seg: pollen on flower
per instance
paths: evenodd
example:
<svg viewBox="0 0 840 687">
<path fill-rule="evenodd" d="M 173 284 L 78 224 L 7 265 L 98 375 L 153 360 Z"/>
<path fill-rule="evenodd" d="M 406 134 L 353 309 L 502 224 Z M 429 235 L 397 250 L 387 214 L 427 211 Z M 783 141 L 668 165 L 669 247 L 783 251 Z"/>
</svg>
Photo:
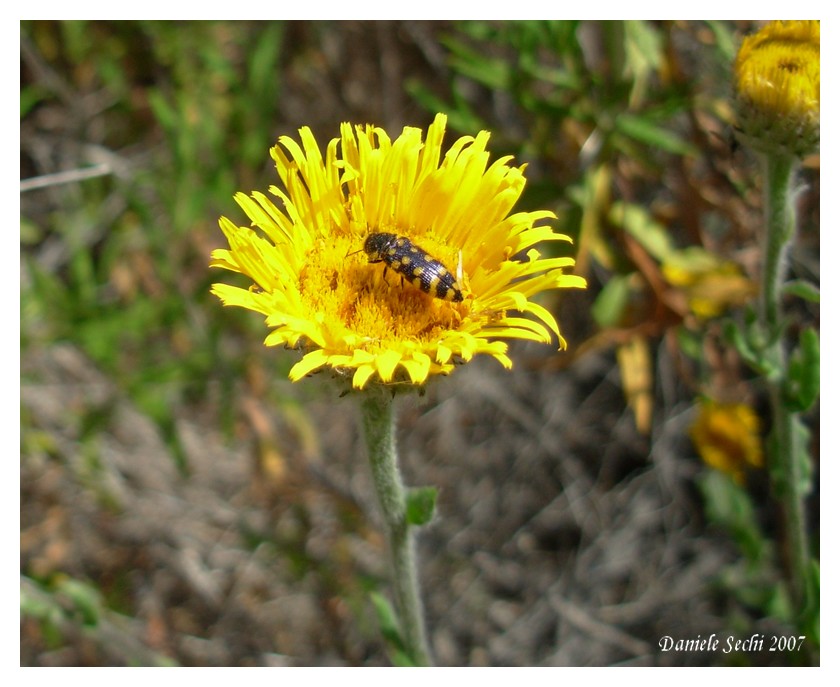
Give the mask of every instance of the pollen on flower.
<svg viewBox="0 0 840 687">
<path fill-rule="evenodd" d="M 371 263 L 363 256 L 352 250 L 358 242 L 345 238 L 329 246 L 319 243 L 306 255 L 299 279 L 300 296 L 304 305 L 328 323 L 353 333 L 365 342 L 381 342 L 396 339 L 432 342 L 442 329 L 452 328 L 460 315 L 452 304 L 439 301 L 420 291 L 381 263 Z"/>
<path fill-rule="evenodd" d="M 211 290 L 227 305 L 245 307 L 264 314 L 270 329 L 265 344 L 303 347 L 305 354 L 289 374 L 294 381 L 327 366 L 360 389 L 372 382 L 423 384 L 430 375 L 450 373 L 456 364 L 483 353 L 510 367 L 506 343 L 494 339 L 517 338 L 550 343 L 552 334 L 564 345 L 554 315 L 530 298 L 546 289 L 583 288 L 586 281 L 565 271 L 574 266 L 572 257 L 542 259 L 533 247 L 541 241 L 571 239 L 533 222 L 554 216 L 547 212 L 509 214 L 525 183 L 521 168 L 511 167 L 504 158 L 487 167 L 487 133 L 459 140 L 447 154 L 441 150 L 446 118 L 438 114 L 424 142 L 421 130 L 407 126 L 393 143 L 381 128 L 341 126 L 341 138 L 330 141 L 323 155 L 308 128 L 300 129 L 301 146 L 287 136 L 271 151 L 284 187 L 269 190 L 282 201 L 283 212 L 262 193 L 235 196 L 253 227 L 237 227 L 224 217 L 220 223 L 231 248 L 214 250 L 211 265 L 249 276 L 258 287 L 252 290 L 216 283 Z M 394 253 L 368 255 L 364 249 L 366 238 L 379 232 L 404 238 Z M 519 262 L 512 256 L 524 254 L 529 257 Z"/>
</svg>

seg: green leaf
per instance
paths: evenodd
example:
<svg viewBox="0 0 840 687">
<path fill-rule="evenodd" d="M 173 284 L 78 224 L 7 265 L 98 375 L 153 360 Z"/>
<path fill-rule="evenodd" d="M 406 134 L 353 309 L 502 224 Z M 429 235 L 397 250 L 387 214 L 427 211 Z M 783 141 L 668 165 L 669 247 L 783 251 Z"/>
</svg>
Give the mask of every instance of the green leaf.
<svg viewBox="0 0 840 687">
<path fill-rule="evenodd" d="M 760 375 L 770 378 L 776 376 L 780 371 L 766 356 L 767 344 L 763 340 L 759 330 L 759 323 L 752 317 L 748 307 L 747 318 L 747 326 L 743 328 L 730 319 L 723 323 L 723 332 L 724 340 L 736 350 L 741 358 L 754 370 Z"/>
<path fill-rule="evenodd" d="M 682 155 L 692 155 L 696 153 L 694 147 L 687 143 L 678 135 L 669 130 L 658 125 L 644 117 L 627 113 L 622 113 L 615 118 L 615 130 L 637 141 L 663 150 L 667 152 Z"/>
<path fill-rule="evenodd" d="M 820 378 L 820 349 L 819 336 L 815 329 L 807 328 L 801 331 L 799 345 L 792 355 L 789 364 L 785 388 L 785 398 L 787 407 L 794 412 L 804 412 L 813 406 L 819 394 Z"/>
<path fill-rule="evenodd" d="M 648 209 L 640 205 L 629 203 L 617 202 L 610 208 L 609 218 L 612 223 L 621 227 L 640 243 L 648 253 L 658 260 L 663 261 L 675 251 L 670 234 L 664 226 L 653 218 Z"/>
<path fill-rule="evenodd" d="M 57 608 L 54 603 L 48 603 L 46 599 L 30 592 L 26 587 L 22 585 L 20 591 L 20 611 L 23 616 L 34 618 L 41 620 L 48 618 Z M 33 586 L 38 584 L 32 581 Z"/>
<path fill-rule="evenodd" d="M 687 356 L 693 360 L 699 362 L 704 361 L 703 339 L 700 334 L 692 331 L 688 328 L 684 326 L 678 326 L 676 332 L 680 350 Z"/>
<path fill-rule="evenodd" d="M 753 368 L 756 362 L 754 353 L 748 344 L 741 327 L 734 320 L 726 320 L 723 324 L 723 339 L 731 346 L 732 346 L 743 360 Z"/>
<path fill-rule="evenodd" d="M 794 434 L 793 439 L 794 460 L 799 461 L 798 472 L 798 484 L 796 485 L 796 492 L 802 499 L 811 493 L 813 484 L 813 464 L 809 449 L 811 433 L 807 426 L 798 415 L 794 415 L 793 430 Z"/>
<path fill-rule="evenodd" d="M 20 591 L 20 611 L 22 616 L 33 618 L 39 622 L 47 648 L 59 648 L 63 642 L 61 627 L 65 619 L 65 614 L 54 595 L 33 579 L 22 576 Z"/>
<path fill-rule="evenodd" d="M 370 597 L 376 613 L 380 629 L 388 647 L 390 656 L 393 663 L 398 666 L 414 666 L 415 664 L 410 657 L 403 642 L 396 616 L 390 603 L 384 596 L 377 592 L 371 592 Z"/>
<path fill-rule="evenodd" d="M 477 115 L 473 113 L 469 105 L 461 95 L 456 91 L 453 95 L 455 102 L 451 103 L 440 97 L 418 80 L 412 78 L 405 83 L 405 91 L 425 109 L 432 113 L 442 112 L 447 114 L 448 120 L 448 127 L 455 131 L 472 132 L 488 128 L 487 124 Z"/>
<path fill-rule="evenodd" d="M 818 560 L 812 558 L 805 580 L 806 599 L 805 608 L 802 615 L 803 619 L 802 625 L 804 630 L 812 641 L 819 645 L 820 641 L 820 568 Z"/>
<path fill-rule="evenodd" d="M 713 34 L 715 44 L 727 63 L 734 61 L 738 45 L 735 40 L 735 35 L 729 23 L 720 21 L 709 21 L 707 23 Z"/>
<path fill-rule="evenodd" d="M 768 453 L 770 457 L 768 464 L 768 472 L 774 493 L 779 499 L 783 499 L 788 492 L 793 492 L 800 497 L 805 497 L 811 492 L 813 481 L 813 468 L 811 456 L 809 451 L 810 439 L 810 432 L 797 413 L 791 416 L 792 424 L 791 445 L 785 445 L 779 441 L 778 434 L 774 427 L 768 438 Z M 797 482 L 793 485 L 787 463 L 786 456 L 782 456 L 781 451 L 791 452 L 791 459 L 796 462 Z"/>
<path fill-rule="evenodd" d="M 20 222 L 20 233 L 19 235 L 20 243 L 25 246 L 34 246 L 41 242 L 44 238 L 45 233 L 38 224 L 22 216 Z"/>
<path fill-rule="evenodd" d="M 508 60 L 502 59 L 493 59 L 487 54 L 474 51 L 460 43 L 450 42 L 449 47 L 451 51 L 450 60 L 451 68 L 456 72 L 483 85 L 492 90 L 505 91 L 509 89 L 512 78 L 511 73 L 512 69 Z"/>
<path fill-rule="evenodd" d="M 648 22 L 633 20 L 621 22 L 624 34 L 625 58 L 625 74 L 634 82 L 645 82 L 660 69 L 663 59 L 663 34 Z"/>
<path fill-rule="evenodd" d="M 383 595 L 378 592 L 371 592 L 370 597 L 374 607 L 382 634 L 388 642 L 398 645 L 402 647 L 402 642 L 395 614 L 389 601 Z"/>
<path fill-rule="evenodd" d="M 738 544 L 747 559 L 757 563 L 764 557 L 767 545 L 762 536 L 752 501 L 748 493 L 729 476 L 714 470 L 707 470 L 698 478 L 698 486 L 703 495 L 707 518 L 712 522 L 726 529 Z"/>
<path fill-rule="evenodd" d="M 58 585 L 58 591 L 69 599 L 81 617 L 83 624 L 90 626 L 94 626 L 98 623 L 102 608 L 102 601 L 97 589 L 85 582 L 71 578 L 63 581 Z"/>
<path fill-rule="evenodd" d="M 257 36 L 248 58 L 248 79 L 250 91 L 259 93 L 259 89 L 272 87 L 276 88 L 280 81 L 277 65 L 283 44 L 284 34 L 284 28 L 282 24 L 269 24 Z"/>
<path fill-rule="evenodd" d="M 790 621 L 793 615 L 789 597 L 782 581 L 779 581 L 770 586 L 768 590 L 769 594 L 763 604 L 763 609 L 768 616 L 778 618 L 785 621 Z"/>
<path fill-rule="evenodd" d="M 631 284 L 632 275 L 616 275 L 611 278 L 598 295 L 592 306 L 591 314 L 601 329 L 616 326 L 620 321 L 624 313 L 632 291 Z"/>
<path fill-rule="evenodd" d="M 422 487 L 418 488 L 409 489 L 407 493 L 406 516 L 407 521 L 410 525 L 421 526 L 429 523 L 432 519 L 434 515 L 437 496 L 438 492 L 435 487 Z"/>
<path fill-rule="evenodd" d="M 794 280 L 784 284 L 781 289 L 784 294 L 793 295 L 807 301 L 816 303 L 820 303 L 820 293 L 818 288 L 811 283 L 803 280 Z"/>
<path fill-rule="evenodd" d="M 20 93 L 20 119 L 24 118 L 37 104 L 46 99 L 48 95 L 44 89 L 36 85 L 21 88 Z"/>
<path fill-rule="evenodd" d="M 148 103 L 153 114 L 161 126 L 162 129 L 169 130 L 176 128 L 177 120 L 177 116 L 174 109 L 169 103 L 163 93 L 158 89 L 150 88 L 147 92 Z"/>
</svg>

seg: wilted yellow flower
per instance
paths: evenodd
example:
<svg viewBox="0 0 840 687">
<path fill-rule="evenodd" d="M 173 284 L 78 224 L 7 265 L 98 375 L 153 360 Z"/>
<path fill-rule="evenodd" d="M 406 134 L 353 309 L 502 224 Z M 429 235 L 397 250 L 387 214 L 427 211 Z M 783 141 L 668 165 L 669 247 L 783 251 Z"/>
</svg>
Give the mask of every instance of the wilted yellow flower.
<svg viewBox="0 0 840 687">
<path fill-rule="evenodd" d="M 746 466 L 761 467 L 763 463 L 763 454 L 759 435 L 760 425 L 758 417 L 749 405 L 733 403 L 720 403 L 712 401 L 704 401 L 697 418 L 690 431 L 691 438 L 703 461 L 711 467 L 729 474 L 738 482 L 743 482 Z"/>
<path fill-rule="evenodd" d="M 689 307 L 694 315 L 702 320 L 718 317 L 730 307 L 741 305 L 756 294 L 756 286 L 744 274 L 740 266 L 733 262 L 724 260 L 700 247 L 694 246 L 682 250 L 670 252 L 663 261 L 662 274 L 668 283 L 682 290 L 687 298 Z"/>
<path fill-rule="evenodd" d="M 736 103 L 739 133 L 750 147 L 767 152 L 783 152 L 801 156 L 818 149 L 820 136 L 820 23 L 816 21 L 774 21 L 744 40 L 736 58 L 734 68 Z"/>
<path fill-rule="evenodd" d="M 564 272 L 575 265 L 572 257 L 542 257 L 534 245 L 547 240 L 571 241 L 569 237 L 533 223 L 555 216 L 549 211 L 509 213 L 525 187 L 524 167 L 511 167 L 509 156 L 489 164 L 488 132 L 460 139 L 447 151 L 442 151 L 446 117 L 438 114 L 423 141 L 421 129 L 408 127 L 393 142 L 381 128 L 341 125 L 340 138 L 330 141 L 323 156 L 309 128 L 299 130 L 302 146 L 286 136 L 271 150 L 284 189 L 270 187 L 270 192 L 282 201 L 283 212 L 263 193 L 234 196 L 252 222 L 252 227 L 239 227 L 223 216 L 219 222 L 231 248 L 213 250 L 211 265 L 244 274 L 255 282 L 247 289 L 216 283 L 211 289 L 224 303 L 262 312 L 271 331 L 264 344 L 302 348 L 307 353 L 289 372 L 293 381 L 325 366 L 351 379 L 353 387 L 362 388 L 376 375 L 382 382 L 422 384 L 430 375 L 450 372 L 457 361 L 468 361 L 477 354 L 489 354 L 506 367 L 512 367 L 503 337 L 550 343 L 552 334 L 565 346 L 554 316 L 531 298 L 546 289 L 586 287 L 584 279 Z M 386 233 L 406 238 L 398 249 L 383 240 L 365 243 L 372 235 Z M 531 314 L 533 318 L 518 316 L 511 312 Z M 381 256 L 386 262 L 368 262 Z"/>
</svg>

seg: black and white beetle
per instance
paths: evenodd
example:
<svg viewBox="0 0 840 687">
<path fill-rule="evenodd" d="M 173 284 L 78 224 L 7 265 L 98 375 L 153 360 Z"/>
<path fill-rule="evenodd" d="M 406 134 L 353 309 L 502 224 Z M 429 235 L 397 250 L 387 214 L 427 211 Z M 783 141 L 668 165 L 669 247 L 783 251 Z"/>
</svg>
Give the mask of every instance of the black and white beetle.
<svg viewBox="0 0 840 687">
<path fill-rule="evenodd" d="M 456 278 L 443 264 L 416 245 L 408 238 L 392 233 L 371 233 L 365 240 L 363 249 L 370 263 L 384 262 L 389 267 L 422 291 L 432 296 L 446 301 L 457 302 L 463 301 L 463 294 Z"/>
</svg>

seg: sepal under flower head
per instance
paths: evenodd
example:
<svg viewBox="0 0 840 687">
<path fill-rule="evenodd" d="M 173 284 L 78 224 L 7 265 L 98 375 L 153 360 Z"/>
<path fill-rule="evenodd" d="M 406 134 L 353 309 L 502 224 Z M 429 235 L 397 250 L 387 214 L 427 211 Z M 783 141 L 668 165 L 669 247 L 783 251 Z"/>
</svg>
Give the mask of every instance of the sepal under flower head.
<svg viewBox="0 0 840 687">
<path fill-rule="evenodd" d="M 211 290 L 226 304 L 262 312 L 271 331 L 264 343 L 304 349 L 305 355 L 290 371 L 292 381 L 325 367 L 351 379 L 353 388 L 364 388 L 373 378 L 386 383 L 423 384 L 431 375 L 449 373 L 456 363 L 484 353 L 510 368 L 506 344 L 499 338 L 517 338 L 549 343 L 553 335 L 565 346 L 554 316 L 531 298 L 546 289 L 586 287 L 583 278 L 566 273 L 575 263 L 571 257 L 543 257 L 534 246 L 542 241 L 571 239 L 535 222 L 554 217 L 552 212 L 510 212 L 525 186 L 524 167 L 512 167 L 506 157 L 489 164 L 488 132 L 460 139 L 446 152 L 442 148 L 446 117 L 438 114 L 423 141 L 421 129 L 406 127 L 394 142 L 381 128 L 342 125 L 340 138 L 330 141 L 323 155 L 308 127 L 300 129 L 300 144 L 286 136 L 271 151 L 283 186 L 268 189 L 281 202 L 282 211 L 263 193 L 234 196 L 253 225 L 241 228 L 223 216 L 219 223 L 231 247 L 213 251 L 211 266 L 242 273 L 254 281 L 249 289 L 216 283 Z M 382 255 L 365 251 L 366 240 L 374 233 L 390 233 L 405 240 L 397 247 L 385 241 L 372 241 L 367 247 L 381 247 Z M 437 287 L 436 280 L 457 281 L 457 291 Z"/>
<path fill-rule="evenodd" d="M 764 152 L 789 154 L 801 157 L 818 149 L 820 137 L 820 23 L 816 21 L 773 21 L 756 33 L 745 38 L 737 55 L 734 67 L 735 102 L 739 136 L 749 146 Z"/>
</svg>

